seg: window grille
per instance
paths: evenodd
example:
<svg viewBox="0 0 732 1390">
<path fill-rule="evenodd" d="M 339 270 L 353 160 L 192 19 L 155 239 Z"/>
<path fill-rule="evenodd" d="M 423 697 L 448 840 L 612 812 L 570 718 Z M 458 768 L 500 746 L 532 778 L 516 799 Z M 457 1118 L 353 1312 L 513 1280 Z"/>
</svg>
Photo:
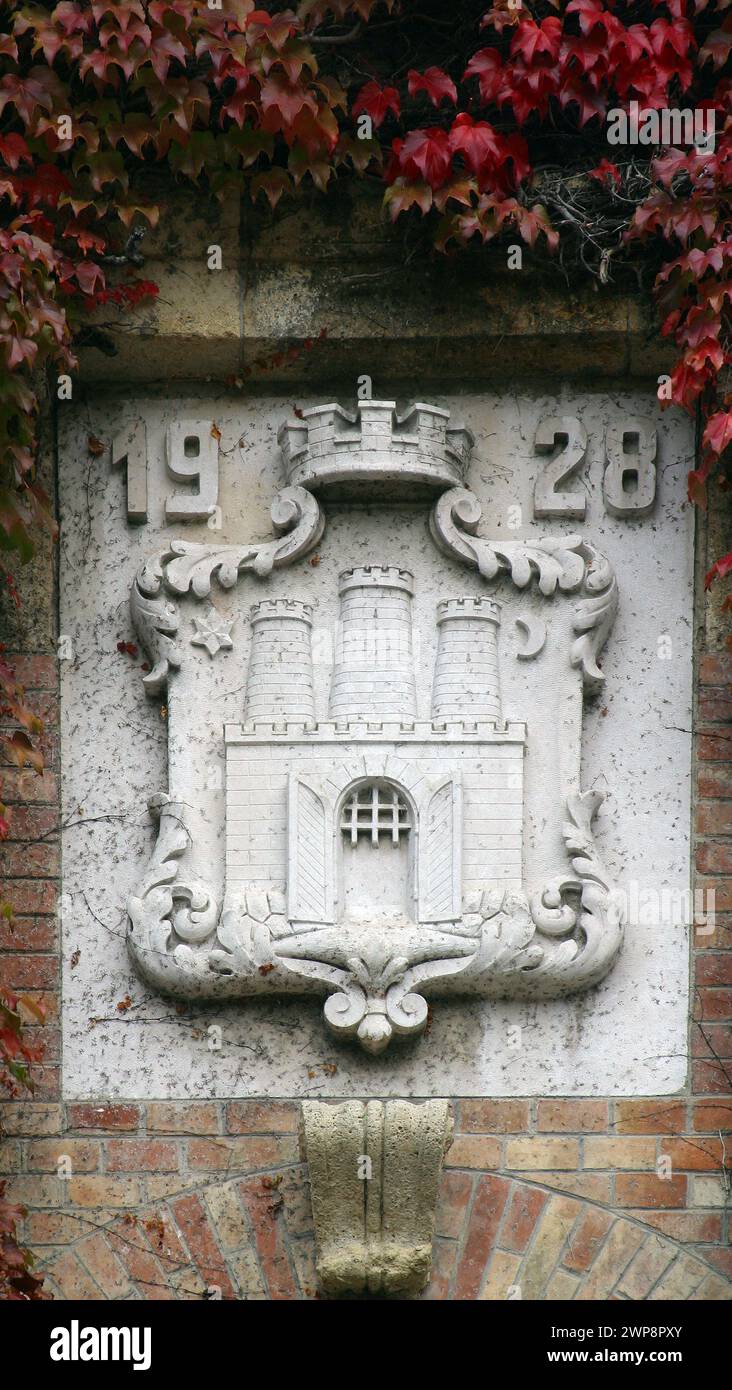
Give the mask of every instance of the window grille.
<svg viewBox="0 0 732 1390">
<path fill-rule="evenodd" d="M 401 837 L 409 832 L 411 825 L 409 807 L 396 789 L 377 783 L 359 787 L 344 803 L 341 821 L 341 828 L 344 834 L 349 836 L 351 845 L 356 845 L 359 837 L 369 836 L 373 845 L 378 845 L 381 836 L 388 835 L 394 845 L 398 845 Z"/>
</svg>

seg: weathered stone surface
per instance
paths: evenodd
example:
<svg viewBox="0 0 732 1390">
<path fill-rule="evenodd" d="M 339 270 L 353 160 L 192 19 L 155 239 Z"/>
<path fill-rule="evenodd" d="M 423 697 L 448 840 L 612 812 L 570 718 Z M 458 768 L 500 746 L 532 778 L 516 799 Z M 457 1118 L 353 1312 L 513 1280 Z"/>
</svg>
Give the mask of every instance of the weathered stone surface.
<svg viewBox="0 0 732 1390">
<path fill-rule="evenodd" d="M 418 1293 L 429 1281 L 437 1197 L 444 1155 L 451 1141 L 452 1124 L 448 1102 L 436 1099 L 419 1104 L 395 1100 L 362 1102 L 353 1101 L 338 1105 L 307 1101 L 302 1106 L 302 1150 L 308 1166 L 317 1248 L 317 1271 L 325 1292 L 335 1295 L 346 1293 L 406 1295 Z"/>
<path fill-rule="evenodd" d="M 207 379 L 215 382 L 250 368 L 274 380 L 310 385 L 349 381 L 368 368 L 368 357 L 377 351 L 381 370 L 402 379 L 418 374 L 424 383 L 442 384 L 447 370 L 463 381 L 512 380 L 519 374 L 556 377 L 557 369 L 595 380 L 633 377 L 653 380 L 671 364 L 668 345 L 658 334 L 651 302 L 611 285 L 600 289 L 588 280 L 570 288 L 547 267 L 526 257 L 521 274 L 507 271 L 501 249 L 405 267 L 401 237 L 383 217 L 380 191 L 362 186 L 351 195 L 344 191 L 273 215 L 246 200 L 241 211 L 233 200 L 210 207 L 184 189 L 150 188 L 163 205 L 161 224 L 144 238 L 142 276 L 160 285 L 159 299 L 125 313 L 106 306 L 95 317 L 112 355 L 91 346 L 81 348 L 82 379 L 95 382 Z M 222 246 L 223 269 L 209 272 L 206 253 L 212 244 Z M 285 360 L 278 355 L 293 345 L 302 349 Z M 302 348 L 325 331 L 314 352 Z"/>
</svg>

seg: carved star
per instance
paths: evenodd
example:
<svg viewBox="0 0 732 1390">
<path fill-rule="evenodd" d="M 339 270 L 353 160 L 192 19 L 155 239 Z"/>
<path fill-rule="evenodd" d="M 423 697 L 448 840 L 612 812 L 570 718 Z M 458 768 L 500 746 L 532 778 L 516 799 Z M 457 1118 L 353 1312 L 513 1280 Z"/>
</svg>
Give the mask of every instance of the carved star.
<svg viewBox="0 0 732 1390">
<path fill-rule="evenodd" d="M 220 649 L 233 649 L 233 642 L 230 633 L 234 619 L 224 619 L 218 613 L 215 608 L 211 607 L 202 615 L 194 618 L 196 630 L 195 635 L 190 639 L 193 645 L 205 646 L 211 657 L 215 656 Z"/>
</svg>

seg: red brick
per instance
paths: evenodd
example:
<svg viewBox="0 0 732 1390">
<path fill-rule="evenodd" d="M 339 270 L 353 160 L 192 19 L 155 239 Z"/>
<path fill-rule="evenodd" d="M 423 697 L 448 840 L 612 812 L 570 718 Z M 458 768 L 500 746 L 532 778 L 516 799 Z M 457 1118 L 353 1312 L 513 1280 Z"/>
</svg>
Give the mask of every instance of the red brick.
<svg viewBox="0 0 732 1390">
<path fill-rule="evenodd" d="M 56 911 L 58 888 L 56 881 L 43 879 L 36 880 L 28 879 L 8 879 L 3 882 L 3 898 L 11 904 L 14 914 L 21 915 L 51 914 Z"/>
<path fill-rule="evenodd" d="M 732 985 L 732 952 L 714 951 L 700 951 L 695 958 L 695 978 L 697 986 L 715 986 L 727 984 Z"/>
<path fill-rule="evenodd" d="M 56 1067 L 39 1067 L 33 1067 L 34 1087 L 34 1099 L 38 1101 L 46 1101 L 57 1100 L 60 1096 L 60 1069 Z"/>
<path fill-rule="evenodd" d="M 692 1065 L 692 1088 L 695 1095 L 727 1093 L 732 1089 L 732 1063 L 701 1061 L 694 1061 Z"/>
<path fill-rule="evenodd" d="M 156 1256 L 169 1275 L 186 1268 L 190 1263 L 190 1257 L 179 1238 L 169 1217 L 152 1208 L 137 1212 L 138 1219 L 142 1224 Z"/>
<path fill-rule="evenodd" d="M 526 1132 L 529 1126 L 529 1102 L 524 1100 L 500 1099 L 471 1099 L 460 1102 L 460 1119 L 458 1128 L 463 1131 L 496 1134 L 510 1133 L 521 1134 Z"/>
<path fill-rule="evenodd" d="M 508 1209 L 501 1230 L 500 1245 L 503 1250 L 519 1253 L 525 1251 L 541 1212 L 547 1202 L 547 1195 L 538 1189 L 518 1185 L 513 1191 Z"/>
<path fill-rule="evenodd" d="M 33 697 L 33 710 L 44 723 L 53 727 L 59 724 L 60 704 L 57 686 L 54 690 L 35 691 Z"/>
<path fill-rule="evenodd" d="M 51 803 L 56 807 L 59 799 L 59 786 L 58 779 L 51 771 L 40 774 L 28 769 L 3 768 L 2 774 L 3 790 L 3 799 L 9 804 L 22 803 L 26 804 Z"/>
<path fill-rule="evenodd" d="M 457 1238 L 461 1232 L 472 1193 L 473 1179 L 469 1174 L 457 1171 L 445 1171 L 442 1176 L 438 1200 L 436 1218 L 436 1231 L 439 1236 Z"/>
<path fill-rule="evenodd" d="M 55 956 L 32 955 L 28 956 L 12 953 L 4 958 L 2 970 L 3 981 L 9 988 L 18 992 L 54 988 L 58 980 L 58 960 Z"/>
<path fill-rule="evenodd" d="M 683 1243 L 712 1243 L 721 1239 L 721 1217 L 719 1213 L 688 1211 L 670 1212 L 644 1210 L 628 1211 L 628 1216 L 633 1216 L 666 1235 Z"/>
<path fill-rule="evenodd" d="M 31 1046 L 40 1048 L 39 1064 L 46 1066 L 60 1061 L 60 1048 L 61 1032 L 60 1028 L 47 1025 L 34 1027 L 29 1025 L 24 1028 L 24 1034 L 27 1041 Z"/>
<path fill-rule="evenodd" d="M 222 1297 L 229 1299 L 237 1297 L 228 1275 L 221 1250 L 215 1237 L 206 1213 L 198 1197 L 191 1195 L 177 1200 L 172 1206 L 175 1219 L 196 1265 L 207 1286 L 221 1289 Z"/>
<path fill-rule="evenodd" d="M 67 1157 L 70 1161 L 72 1173 L 86 1173 L 98 1171 L 100 1163 L 100 1142 L 92 1140 L 74 1140 L 65 1135 L 54 1139 L 46 1138 L 34 1140 L 29 1146 L 27 1164 L 29 1171 L 50 1172 L 57 1172 L 60 1158 Z"/>
<path fill-rule="evenodd" d="M 21 917 L 15 918 L 11 926 L 5 918 L 0 919 L 0 951 L 6 952 L 17 951 L 49 951 L 57 947 L 58 939 L 57 923 L 54 917 Z"/>
<path fill-rule="evenodd" d="M 467 1236 L 457 1271 L 455 1290 L 455 1298 L 461 1300 L 476 1300 L 487 1261 L 495 1243 L 497 1233 L 510 1191 L 510 1183 L 505 1179 L 486 1174 L 478 1180 L 470 1218 Z"/>
<path fill-rule="evenodd" d="M 693 1015 L 696 1020 L 726 1021 L 732 1019 L 732 988 L 702 988 L 695 991 L 693 1002 Z"/>
<path fill-rule="evenodd" d="M 138 1221 L 120 1221 L 107 1234 L 107 1240 L 132 1279 L 137 1285 L 145 1300 L 169 1300 L 176 1296 L 170 1287 L 165 1273 L 154 1254 L 144 1231 Z"/>
<path fill-rule="evenodd" d="M 704 1257 L 729 1279 L 732 1279 L 732 1249 L 727 1248 L 718 1250 L 704 1250 Z"/>
<path fill-rule="evenodd" d="M 623 1207 L 675 1208 L 685 1206 L 687 1191 L 687 1176 L 677 1176 L 667 1179 L 644 1173 L 618 1173 L 616 1177 L 616 1204 Z"/>
<path fill-rule="evenodd" d="M 692 1025 L 691 1036 L 692 1056 L 716 1060 L 732 1060 L 732 1025 L 705 1022 L 701 1024 L 697 1023 Z"/>
<path fill-rule="evenodd" d="M 446 1167 L 482 1170 L 498 1169 L 504 1166 L 502 1160 L 502 1141 L 498 1136 L 479 1134 L 457 1134 L 454 1139 L 446 1158 Z"/>
<path fill-rule="evenodd" d="M 732 879 L 721 877 L 697 877 L 696 888 L 697 892 L 701 892 L 705 895 L 702 901 L 708 901 L 707 895 L 715 894 L 711 901 L 714 905 L 714 913 L 728 913 L 732 908 Z M 695 930 L 694 936 L 695 942 L 704 941 L 705 937 Z M 710 932 L 707 939 L 716 941 L 716 933 Z M 716 922 L 708 924 L 716 926 Z"/>
<path fill-rule="evenodd" d="M 146 1107 L 147 1128 L 149 1132 L 175 1134 L 199 1134 L 214 1135 L 218 1133 L 218 1116 L 216 1104 L 204 1102 L 183 1103 L 173 1102 L 152 1102 Z"/>
<path fill-rule="evenodd" d="M 24 1136 L 55 1136 L 62 1130 L 62 1111 L 60 1106 L 38 1104 L 34 1102 L 4 1101 L 0 1106 L 0 1133 Z"/>
<path fill-rule="evenodd" d="M 697 870 L 701 873 L 708 874 L 729 874 L 732 870 L 732 844 L 724 842 L 708 841 L 698 846 L 695 857 Z"/>
<path fill-rule="evenodd" d="M 663 1152 L 670 1158 L 674 1172 L 683 1171 L 722 1171 L 722 1146 L 719 1138 L 703 1138 L 694 1136 L 687 1138 L 674 1138 L 663 1141 Z"/>
<path fill-rule="evenodd" d="M 722 802 L 703 803 L 698 805 L 696 813 L 696 828 L 698 833 L 712 835 L 732 834 L 732 805 Z"/>
<path fill-rule="evenodd" d="M 174 1142 L 163 1140 L 127 1139 L 111 1139 L 107 1146 L 107 1170 L 111 1172 L 170 1172 L 178 1170 L 179 1164 L 177 1147 Z"/>
<path fill-rule="evenodd" d="M 58 809 L 54 806 L 44 807 L 19 805 L 13 807 L 9 820 L 9 833 L 7 843 L 18 841 L 42 841 L 57 844 L 57 836 L 53 833 L 58 830 L 60 820 Z"/>
<path fill-rule="evenodd" d="M 563 1262 L 566 1267 L 578 1272 L 582 1272 L 590 1268 L 614 1220 L 613 1216 L 599 1208 L 588 1207 L 581 1216 L 575 1233 L 570 1235 L 568 1246 Z"/>
<path fill-rule="evenodd" d="M 4 658 L 13 671 L 17 682 L 28 689 L 56 690 L 58 683 L 58 666 L 56 654 L 7 653 Z"/>
<path fill-rule="evenodd" d="M 710 924 L 714 930 L 706 934 L 702 935 L 700 931 L 696 930 L 693 937 L 693 945 L 696 953 L 701 953 L 715 951 L 727 951 L 732 950 L 732 918 L 729 913 L 723 913 L 715 912 L 714 921 Z"/>
<path fill-rule="evenodd" d="M 136 1130 L 140 1122 L 140 1114 L 139 1107 L 135 1105 L 108 1103 L 71 1103 L 68 1108 L 68 1121 L 70 1129 L 89 1129 L 103 1132 L 111 1130 Z"/>
<path fill-rule="evenodd" d="M 699 696 L 698 711 L 698 720 L 704 724 L 711 723 L 721 723 L 728 722 L 732 717 L 732 693 L 727 687 L 713 688 L 701 689 Z"/>
<path fill-rule="evenodd" d="M 226 1106 L 226 1129 L 229 1134 L 240 1134 L 297 1133 L 299 1118 L 299 1106 L 291 1102 L 252 1101 L 233 1101 Z"/>
<path fill-rule="evenodd" d="M 685 1102 L 667 1099 L 642 1098 L 629 1100 L 618 1100 L 615 1105 L 615 1117 L 614 1132 L 621 1134 L 667 1134 L 682 1133 L 686 1127 L 686 1107 Z"/>
<path fill-rule="evenodd" d="M 700 656 L 698 671 L 699 684 L 704 685 L 723 685 L 727 683 L 732 683 L 732 656 L 726 653 L 705 653 Z"/>
<path fill-rule="evenodd" d="M 298 1289 L 289 1263 L 284 1237 L 284 1224 L 278 1213 L 272 1211 L 271 1191 L 263 1187 L 260 1179 L 249 1179 L 239 1185 L 239 1191 L 250 1219 L 262 1271 L 272 1300 L 292 1300 L 298 1298 Z"/>
<path fill-rule="evenodd" d="M 0 1146 L 0 1174 L 7 1175 L 19 1173 L 21 1168 L 21 1146 L 19 1140 L 8 1140 L 3 1136 Z"/>
<path fill-rule="evenodd" d="M 457 1260 L 457 1248 L 454 1242 L 437 1238 L 434 1245 L 430 1283 L 426 1289 L 424 1297 L 430 1301 L 447 1301 L 450 1296 L 450 1288 Z"/>
<path fill-rule="evenodd" d="M 131 1290 L 129 1282 L 119 1261 L 102 1233 L 99 1232 L 90 1236 L 77 1246 L 77 1254 L 102 1290 L 108 1300 L 120 1299 Z"/>
<path fill-rule="evenodd" d="M 704 727 L 697 729 L 697 740 L 696 744 L 697 756 L 700 761 L 729 761 L 732 756 L 732 729 Z"/>
<path fill-rule="evenodd" d="M 47 1272 L 57 1285 L 64 1300 L 94 1301 L 100 1299 L 100 1290 L 75 1254 L 71 1250 L 61 1253 L 48 1267 Z"/>
<path fill-rule="evenodd" d="M 697 1102 L 693 1108 L 693 1127 L 696 1132 L 716 1132 L 720 1130 L 724 1133 L 732 1131 L 732 1099 L 706 1102 Z"/>
<path fill-rule="evenodd" d="M 585 1099 L 557 1100 L 540 1100 L 538 1107 L 537 1127 L 540 1131 L 551 1132 L 606 1132 L 608 1125 L 608 1105 L 606 1101 Z"/>
<path fill-rule="evenodd" d="M 290 1137 L 285 1139 L 275 1136 L 244 1136 L 237 1138 L 227 1139 L 205 1138 L 189 1139 L 187 1145 L 189 1166 L 193 1169 L 205 1169 L 215 1171 L 232 1172 L 277 1166 L 294 1160 L 297 1156 L 292 1147 L 296 1142 Z"/>
<path fill-rule="evenodd" d="M 699 799 L 724 799 L 732 797 L 732 764 L 725 765 L 700 767 L 698 771 L 697 782 L 697 791 Z"/>
<path fill-rule="evenodd" d="M 60 850 L 57 843 L 7 843 L 0 846 L 0 874 L 4 878 L 27 877 L 45 877 L 58 875 L 60 868 Z"/>
</svg>

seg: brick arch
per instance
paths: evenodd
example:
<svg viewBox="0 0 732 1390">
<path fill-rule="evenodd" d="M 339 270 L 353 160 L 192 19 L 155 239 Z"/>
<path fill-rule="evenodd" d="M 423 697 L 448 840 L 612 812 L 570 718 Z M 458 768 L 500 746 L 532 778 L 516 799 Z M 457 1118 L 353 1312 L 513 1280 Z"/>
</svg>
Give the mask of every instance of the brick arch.
<svg viewBox="0 0 732 1390">
<path fill-rule="evenodd" d="M 577 1299 L 605 1301 L 609 1299 L 732 1300 L 732 1282 L 679 1242 L 626 1213 L 511 1174 L 452 1169 L 444 1172 L 438 1208 L 432 1279 L 422 1298 L 428 1301 Z M 55 1299 L 114 1300 L 128 1299 L 200 1300 L 212 1297 L 234 1300 L 309 1300 L 318 1296 L 313 1229 L 305 1164 L 294 1164 L 274 1171 L 240 1175 L 183 1191 L 156 1205 L 120 1216 L 85 1233 L 40 1266 Z"/>
<path fill-rule="evenodd" d="M 452 1300 L 502 1300 L 512 1297 L 531 1301 L 632 1299 L 709 1300 L 732 1299 L 732 1281 L 677 1241 L 622 1211 L 507 1173 L 476 1173 L 455 1169 L 444 1174 L 429 1298 Z"/>
<path fill-rule="evenodd" d="M 133 1297 L 144 1300 L 301 1300 L 317 1296 L 312 1223 L 305 1165 L 297 1164 L 283 1169 L 242 1175 L 184 1191 L 161 1202 L 118 1216 L 77 1237 L 62 1253 L 39 1266 L 54 1298 L 117 1301 Z"/>
</svg>

